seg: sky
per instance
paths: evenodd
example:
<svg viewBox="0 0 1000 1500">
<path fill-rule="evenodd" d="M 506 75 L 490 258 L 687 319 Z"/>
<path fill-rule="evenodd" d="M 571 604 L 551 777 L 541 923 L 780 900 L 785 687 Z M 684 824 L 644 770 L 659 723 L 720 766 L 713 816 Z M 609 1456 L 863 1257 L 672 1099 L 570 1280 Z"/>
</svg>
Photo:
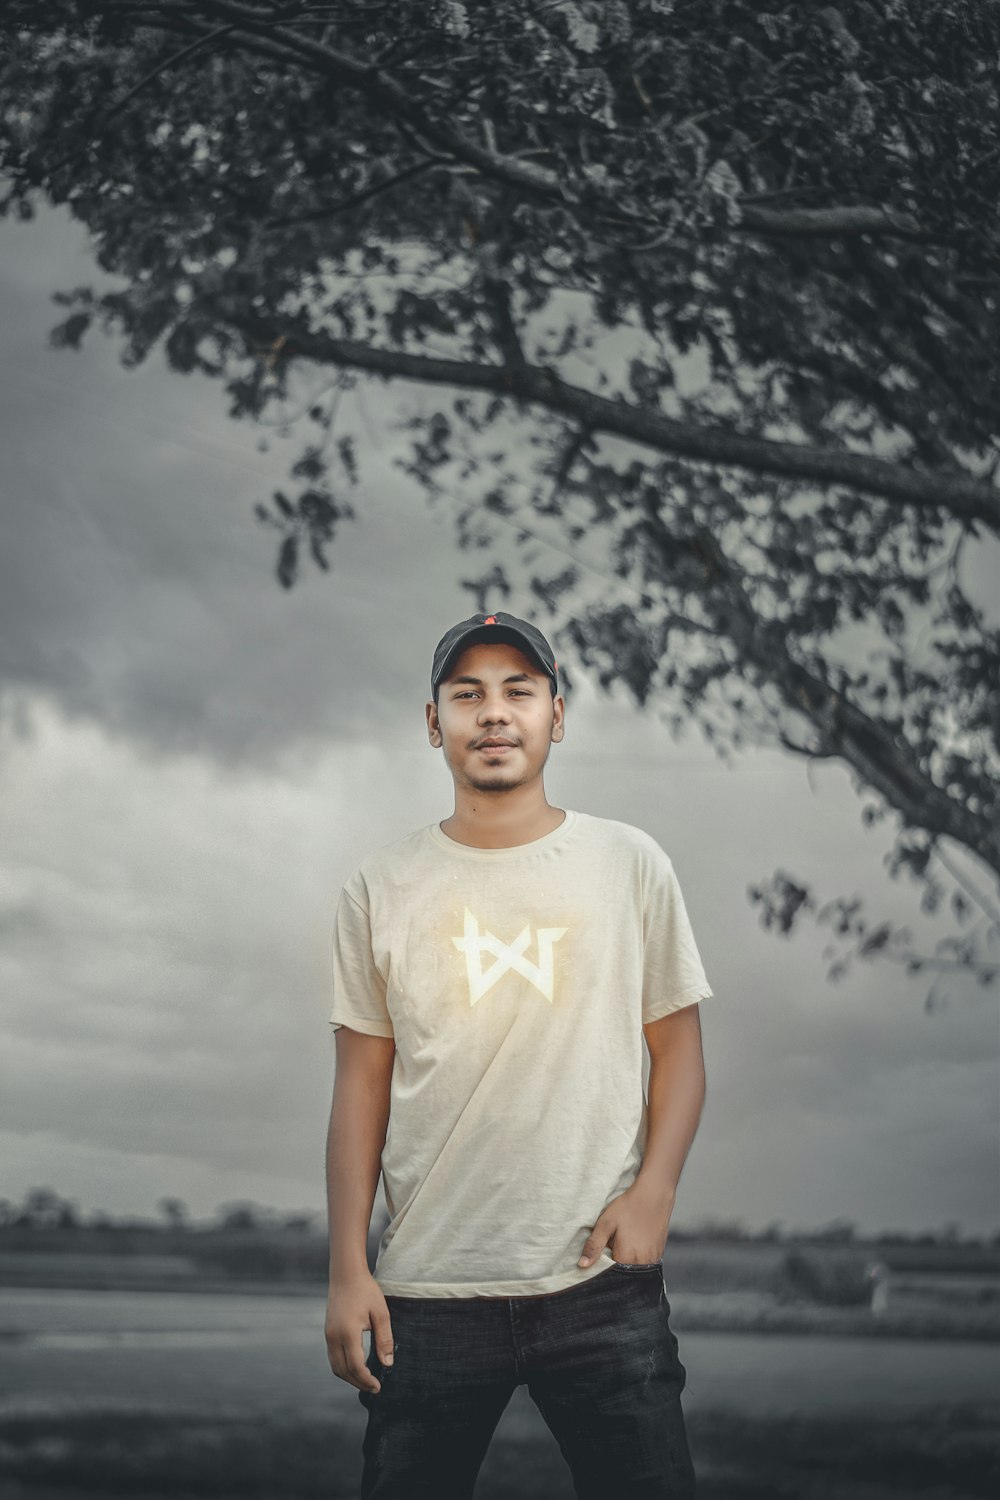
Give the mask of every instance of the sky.
<svg viewBox="0 0 1000 1500">
<path fill-rule="evenodd" d="M 447 503 L 431 506 L 395 463 L 404 442 L 393 426 L 411 393 L 374 385 L 351 399 L 365 475 L 355 510 L 333 541 L 329 574 L 310 566 L 291 592 L 275 581 L 276 538 L 252 510 L 282 483 L 305 433 L 259 452 L 260 431 L 228 418 L 222 386 L 168 371 L 159 353 L 133 372 L 120 367 L 115 339 L 91 334 L 78 351 L 49 349 L 54 290 L 101 282 L 82 229 L 59 210 L 28 224 L 0 223 L 0 307 L 7 354 L 0 369 L 3 476 L 0 624 L 0 1196 L 14 1202 L 41 1185 L 93 1212 L 155 1217 L 161 1197 L 180 1197 L 198 1218 L 234 1201 L 323 1214 L 323 1153 L 336 1054 L 329 1026 L 331 925 L 341 883 L 368 852 L 452 812 L 451 780 L 423 722 L 430 658 L 439 635 L 478 606 L 461 581 L 485 571 L 484 555 L 460 551 Z M 656 711 L 641 714 L 620 691 L 606 697 L 571 660 L 567 731 L 545 770 L 548 801 L 644 827 L 672 857 L 714 996 L 700 1003 L 708 1089 L 702 1121 L 683 1173 L 672 1223 L 800 1230 L 849 1220 L 861 1234 L 945 1229 L 986 1236 L 1000 1231 L 997 993 L 963 976 L 948 983 L 943 1003 L 926 1008 L 927 980 L 885 963 L 857 964 L 838 985 L 826 979 L 828 930 L 804 922 L 788 940 L 763 931 L 747 889 L 780 868 L 815 884 L 821 897 L 858 893 L 877 915 L 909 926 L 923 952 L 950 930 L 948 914 L 922 914 L 919 887 L 885 877 L 893 820 L 866 829 L 848 770 L 761 744 L 724 761 L 692 723 L 676 738 Z M 514 595 L 488 605 L 529 615 L 535 601 L 514 579 Z"/>
</svg>

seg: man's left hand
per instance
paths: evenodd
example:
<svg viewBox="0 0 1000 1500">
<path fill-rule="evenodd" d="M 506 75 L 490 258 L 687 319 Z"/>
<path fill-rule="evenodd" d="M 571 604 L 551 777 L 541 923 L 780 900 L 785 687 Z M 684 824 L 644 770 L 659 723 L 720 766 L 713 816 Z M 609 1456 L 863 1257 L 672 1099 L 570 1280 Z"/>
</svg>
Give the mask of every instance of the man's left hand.
<svg viewBox="0 0 1000 1500">
<path fill-rule="evenodd" d="M 675 1193 L 669 1189 L 655 1188 L 637 1178 L 631 1186 L 606 1206 L 585 1242 L 578 1265 L 582 1267 L 592 1264 L 605 1248 L 609 1246 L 614 1259 L 623 1263 L 646 1264 L 662 1259 L 668 1235 L 670 1219 L 675 1201 Z"/>
</svg>

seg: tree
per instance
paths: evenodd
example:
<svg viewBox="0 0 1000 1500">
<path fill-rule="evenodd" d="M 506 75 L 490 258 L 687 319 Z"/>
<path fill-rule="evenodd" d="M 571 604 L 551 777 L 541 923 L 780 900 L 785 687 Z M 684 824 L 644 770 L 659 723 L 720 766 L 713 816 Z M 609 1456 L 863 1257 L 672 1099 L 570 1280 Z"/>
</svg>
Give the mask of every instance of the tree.
<svg viewBox="0 0 1000 1500">
<path fill-rule="evenodd" d="M 189 1226 L 189 1210 L 184 1201 L 174 1196 L 163 1196 L 158 1201 L 158 1208 L 165 1221 L 168 1229 L 174 1231 L 185 1231 Z"/>
<path fill-rule="evenodd" d="M 19 1215 L 14 1222 L 21 1225 L 39 1228 L 75 1229 L 79 1227 L 79 1219 L 75 1202 L 61 1197 L 49 1187 L 35 1187 L 27 1192 Z"/>
<path fill-rule="evenodd" d="M 949 896 L 958 927 L 930 958 L 846 897 L 819 907 L 809 887 L 784 872 L 750 890 L 766 925 L 785 934 L 811 909 L 844 941 L 834 977 L 853 954 L 996 980 L 997 901 L 949 858 L 949 844 L 968 852 L 993 882 L 1000 873 L 1000 637 L 967 576 L 994 556 L 999 521 L 1000 139 L 996 69 L 1000 16 L 996 0 L 846 0 L 840 5 L 739 0 L 522 0 L 298 3 L 288 0 L 9 0 L 4 15 L 3 210 L 29 217 L 38 198 L 65 204 L 91 230 L 100 267 L 125 278 L 122 291 L 67 291 L 55 342 L 75 347 L 94 321 L 121 334 L 126 364 L 140 363 L 161 340 L 171 367 L 223 379 L 235 417 L 260 421 L 293 400 L 317 430 L 293 468 L 299 494 L 280 492 L 257 515 L 280 531 L 278 578 L 291 588 L 306 550 L 319 567 L 351 505 L 358 464 L 343 400 L 361 380 L 423 386 L 405 467 L 432 497 L 461 488 L 461 543 L 493 550 L 493 568 L 465 582 L 480 603 L 512 589 L 497 549 L 506 537 L 552 636 L 610 689 L 617 682 L 677 727 L 692 716 L 722 756 L 754 739 L 847 764 L 864 801 L 863 822 L 896 819 L 889 873 L 919 880 L 925 910 Z"/>
<path fill-rule="evenodd" d="M 219 1228 L 225 1232 L 233 1231 L 246 1232 L 256 1231 L 263 1227 L 263 1219 L 257 1205 L 251 1202 L 240 1200 L 220 1206 L 218 1213 Z"/>
</svg>

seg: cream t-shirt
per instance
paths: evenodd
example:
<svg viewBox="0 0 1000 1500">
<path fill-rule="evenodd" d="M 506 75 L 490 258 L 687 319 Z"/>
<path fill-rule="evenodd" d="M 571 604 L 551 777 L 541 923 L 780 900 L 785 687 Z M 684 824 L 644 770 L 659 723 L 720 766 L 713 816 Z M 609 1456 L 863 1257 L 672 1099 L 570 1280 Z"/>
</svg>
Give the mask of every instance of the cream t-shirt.
<svg viewBox="0 0 1000 1500">
<path fill-rule="evenodd" d="M 433 824 L 377 851 L 352 872 L 341 894 L 334 928 L 332 1025 L 395 1039 L 389 1124 L 381 1162 L 389 1222 L 381 1238 L 374 1275 L 383 1292 L 412 1297 L 513 1296 L 553 1292 L 587 1280 L 614 1262 L 607 1249 L 590 1268 L 576 1266 L 583 1244 L 605 1206 L 634 1182 L 646 1140 L 648 1061 L 641 1025 L 711 995 L 673 865 L 654 838 L 628 824 L 567 809 L 561 826 L 524 845 L 487 850 L 459 844 Z"/>
</svg>

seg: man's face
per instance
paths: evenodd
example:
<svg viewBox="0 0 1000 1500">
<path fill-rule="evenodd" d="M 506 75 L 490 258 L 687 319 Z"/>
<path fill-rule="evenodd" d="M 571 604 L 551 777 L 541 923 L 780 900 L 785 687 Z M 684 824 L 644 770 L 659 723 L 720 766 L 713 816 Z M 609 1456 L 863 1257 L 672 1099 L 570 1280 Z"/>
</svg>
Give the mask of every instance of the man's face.
<svg viewBox="0 0 1000 1500">
<path fill-rule="evenodd" d="M 512 790 L 540 776 L 552 744 L 563 739 L 564 701 L 560 695 L 553 699 L 548 678 L 531 658 L 511 644 L 473 644 L 460 654 L 439 689 L 437 705 L 429 701 L 426 709 L 430 743 L 442 750 L 456 783 L 485 793 Z"/>
</svg>

